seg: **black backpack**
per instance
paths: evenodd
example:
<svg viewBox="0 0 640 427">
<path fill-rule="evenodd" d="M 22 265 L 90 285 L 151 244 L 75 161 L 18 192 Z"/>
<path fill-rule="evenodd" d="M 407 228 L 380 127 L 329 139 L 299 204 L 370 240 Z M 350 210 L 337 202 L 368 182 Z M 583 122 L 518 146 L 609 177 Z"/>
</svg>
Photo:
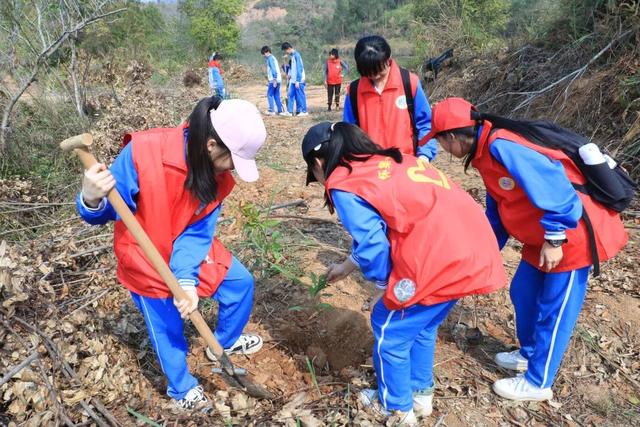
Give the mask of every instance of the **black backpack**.
<svg viewBox="0 0 640 427">
<path fill-rule="evenodd" d="M 587 182 L 583 185 L 572 183 L 575 189 L 591 197 L 608 208 L 620 213 L 628 207 L 634 196 L 637 186 L 624 169 L 618 163 L 612 170 L 607 163 L 592 165 L 585 164 L 579 153 L 579 148 L 591 142 L 587 138 L 549 122 L 543 121 L 533 121 L 529 123 L 534 126 L 537 133 L 546 140 L 555 142 L 554 146 L 548 147 L 561 150 L 573 161 L 580 170 Z M 601 150 L 605 155 L 607 151 Z"/>
<path fill-rule="evenodd" d="M 417 153 L 418 141 L 418 133 L 415 122 L 415 114 L 414 97 L 411 89 L 410 72 L 400 66 L 400 70 L 407 107 L 408 112 L 412 129 L 414 154 Z M 360 126 L 360 122 L 358 114 L 358 107 L 357 92 L 360 79 L 358 79 L 351 82 L 349 88 L 350 105 L 357 125 Z"/>
<path fill-rule="evenodd" d="M 534 132 L 547 141 L 554 141 L 553 145 L 540 145 L 549 148 L 562 150 L 574 163 L 579 169 L 586 180 L 585 184 L 572 183 L 573 187 L 578 191 L 589 196 L 606 207 L 617 212 L 621 212 L 628 207 L 634 197 L 637 185 L 617 161 L 615 167 L 611 169 L 607 162 L 594 165 L 586 165 L 579 153 L 579 148 L 591 142 L 585 137 L 546 121 L 532 121 L 528 123 L 534 127 Z M 587 212 L 583 209 L 582 218 L 587 229 L 595 276 L 599 276 L 599 260 L 593 227 Z M 605 155 L 606 151 L 601 150 Z"/>
</svg>

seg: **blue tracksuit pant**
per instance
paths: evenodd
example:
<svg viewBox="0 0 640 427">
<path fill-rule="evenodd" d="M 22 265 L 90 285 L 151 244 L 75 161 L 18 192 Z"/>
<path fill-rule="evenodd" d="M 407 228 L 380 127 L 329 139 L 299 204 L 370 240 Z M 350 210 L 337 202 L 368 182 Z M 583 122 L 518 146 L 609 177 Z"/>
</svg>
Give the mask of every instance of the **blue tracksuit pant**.
<svg viewBox="0 0 640 427">
<path fill-rule="evenodd" d="M 526 379 L 536 386 L 546 388 L 552 385 L 581 310 L 586 292 L 588 277 L 591 266 L 568 272 L 554 273 L 546 273 L 537 269 L 525 261 L 521 261 L 512 281 L 510 292 L 515 311 L 516 331 L 521 348 L 520 354 L 528 360 L 528 369 L 525 375 Z"/>
<path fill-rule="evenodd" d="M 160 363 L 161 368 L 168 380 L 167 395 L 178 400 L 183 398 L 190 389 L 198 385 L 198 381 L 189 371 L 187 364 L 188 345 L 183 332 L 183 322 L 173 302 L 173 298 L 155 298 L 145 297 L 131 292 L 132 299 L 144 317 L 149 334 L 152 346 Z M 253 301 L 254 280 L 252 275 L 234 256 L 232 263 L 223 281 L 212 298 L 219 302 L 218 322 L 214 335 L 224 348 L 228 348 L 236 342 L 249 319 Z"/>
<path fill-rule="evenodd" d="M 283 111 L 280 95 L 280 89 L 281 85 L 279 82 L 275 88 L 272 83 L 269 83 L 267 90 L 268 111 L 273 112 L 275 111 L 274 107 L 277 107 L 277 112 L 280 113 Z"/>
<path fill-rule="evenodd" d="M 298 88 L 296 88 L 294 83 L 290 83 L 289 87 L 288 96 L 288 111 L 293 114 L 293 103 L 295 99 L 296 105 L 296 113 L 307 112 L 307 107 L 305 89 L 306 83 L 300 83 Z"/>
<path fill-rule="evenodd" d="M 388 310 L 381 300 L 374 306 L 371 316 L 371 320 L 374 336 L 373 361 L 378 381 L 378 390 L 380 402 L 388 410 L 408 411 L 413 407 L 412 394 L 417 391 L 425 391 L 434 387 L 433 372 L 433 364 L 438 327 L 446 317 L 449 311 L 455 304 L 456 300 L 428 306 L 417 304 L 402 310 Z"/>
</svg>

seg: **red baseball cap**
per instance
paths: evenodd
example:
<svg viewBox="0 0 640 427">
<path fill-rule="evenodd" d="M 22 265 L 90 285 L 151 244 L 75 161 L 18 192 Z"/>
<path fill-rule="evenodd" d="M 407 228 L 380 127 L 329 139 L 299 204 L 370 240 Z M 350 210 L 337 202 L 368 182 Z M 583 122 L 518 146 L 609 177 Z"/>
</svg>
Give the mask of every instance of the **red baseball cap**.
<svg viewBox="0 0 640 427">
<path fill-rule="evenodd" d="M 476 107 L 466 100 L 462 98 L 451 97 L 453 98 L 447 98 L 434 105 L 432 109 L 431 120 L 431 130 L 420 142 L 420 144 L 427 142 L 433 138 L 438 134 L 444 131 L 474 126 L 477 121 L 471 118 L 471 111 L 477 111 Z"/>
</svg>

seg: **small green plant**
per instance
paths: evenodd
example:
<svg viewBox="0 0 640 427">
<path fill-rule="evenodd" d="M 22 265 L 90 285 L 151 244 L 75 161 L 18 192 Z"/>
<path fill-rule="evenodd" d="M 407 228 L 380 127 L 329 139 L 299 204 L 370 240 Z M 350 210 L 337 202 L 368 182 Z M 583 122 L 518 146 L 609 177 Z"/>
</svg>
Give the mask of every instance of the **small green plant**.
<svg viewBox="0 0 640 427">
<path fill-rule="evenodd" d="M 308 289 L 309 296 L 315 299 L 318 299 L 323 296 L 328 297 L 333 294 L 323 293 L 323 291 L 328 285 L 327 279 L 325 275 L 318 275 L 313 272 L 311 272 L 308 277 L 309 277 L 311 281 L 311 285 Z M 331 304 L 323 302 L 319 302 L 312 306 L 301 306 L 301 305 L 289 307 L 289 311 L 299 311 L 303 310 L 307 308 L 313 308 L 317 310 L 324 309 L 333 309 L 333 306 Z"/>
<path fill-rule="evenodd" d="M 242 246 L 250 250 L 253 256 L 253 268 L 260 270 L 265 274 L 279 274 L 299 284 L 297 269 L 290 261 L 285 252 L 285 245 L 284 237 L 279 229 L 280 221 L 270 218 L 268 209 L 262 209 L 250 202 L 239 204 L 239 211 L 241 215 L 243 238 Z"/>
<path fill-rule="evenodd" d="M 312 281 L 312 285 L 309 289 L 309 294 L 313 297 L 318 296 L 328 285 L 328 283 L 326 275 L 317 275 L 311 271 L 310 276 Z"/>
<path fill-rule="evenodd" d="M 268 218 L 261 209 L 252 203 L 249 202 L 245 203 L 240 203 L 239 208 L 243 221 L 242 227 L 246 245 L 258 255 L 257 261 L 263 268 L 266 265 L 273 264 L 277 265 L 282 262 L 284 258 L 282 238 L 281 233 L 275 229 L 280 223 L 280 221 Z"/>
<path fill-rule="evenodd" d="M 307 357 L 306 356 L 306 361 L 307 367 L 311 376 L 312 382 L 314 385 L 319 395 L 321 396 L 322 394 L 319 388 L 315 371 L 315 369 L 311 360 Z"/>
</svg>

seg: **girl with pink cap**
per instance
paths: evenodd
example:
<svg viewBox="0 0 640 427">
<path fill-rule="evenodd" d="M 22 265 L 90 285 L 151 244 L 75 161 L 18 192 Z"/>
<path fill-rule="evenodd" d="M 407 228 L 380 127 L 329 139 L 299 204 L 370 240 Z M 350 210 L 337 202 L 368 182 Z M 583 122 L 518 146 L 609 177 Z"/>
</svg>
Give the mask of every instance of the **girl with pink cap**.
<svg viewBox="0 0 640 427">
<path fill-rule="evenodd" d="M 252 309 L 254 280 L 251 274 L 214 236 L 222 202 L 236 184 L 230 171 L 234 169 L 242 181 L 252 182 L 258 179 L 255 157 L 266 138 L 266 130 L 257 108 L 251 103 L 241 100 L 222 100 L 216 96 L 199 100 L 186 123 L 174 128 L 153 129 L 124 135 L 124 148 L 108 170 L 104 164 L 98 164 L 85 171 L 81 192 L 77 198 L 77 211 L 89 224 L 102 224 L 114 220 L 114 250 L 118 261 L 117 278 L 130 292 L 133 301 L 144 317 L 152 345 L 168 382 L 167 393 L 178 408 L 187 410 L 211 408 L 199 382 L 189 371 L 186 359 L 188 347 L 183 331 L 183 319 L 197 307 L 199 298 L 213 298 L 219 302 L 219 315 L 214 335 L 229 354 L 251 354 L 262 348 L 262 338 L 258 335 L 242 333 Z M 104 196 L 115 186 L 160 252 L 164 256 L 187 295 L 185 300 L 175 301 L 165 284 L 146 259 L 135 241 Z M 207 357 L 216 359 L 207 348 Z"/>
</svg>

